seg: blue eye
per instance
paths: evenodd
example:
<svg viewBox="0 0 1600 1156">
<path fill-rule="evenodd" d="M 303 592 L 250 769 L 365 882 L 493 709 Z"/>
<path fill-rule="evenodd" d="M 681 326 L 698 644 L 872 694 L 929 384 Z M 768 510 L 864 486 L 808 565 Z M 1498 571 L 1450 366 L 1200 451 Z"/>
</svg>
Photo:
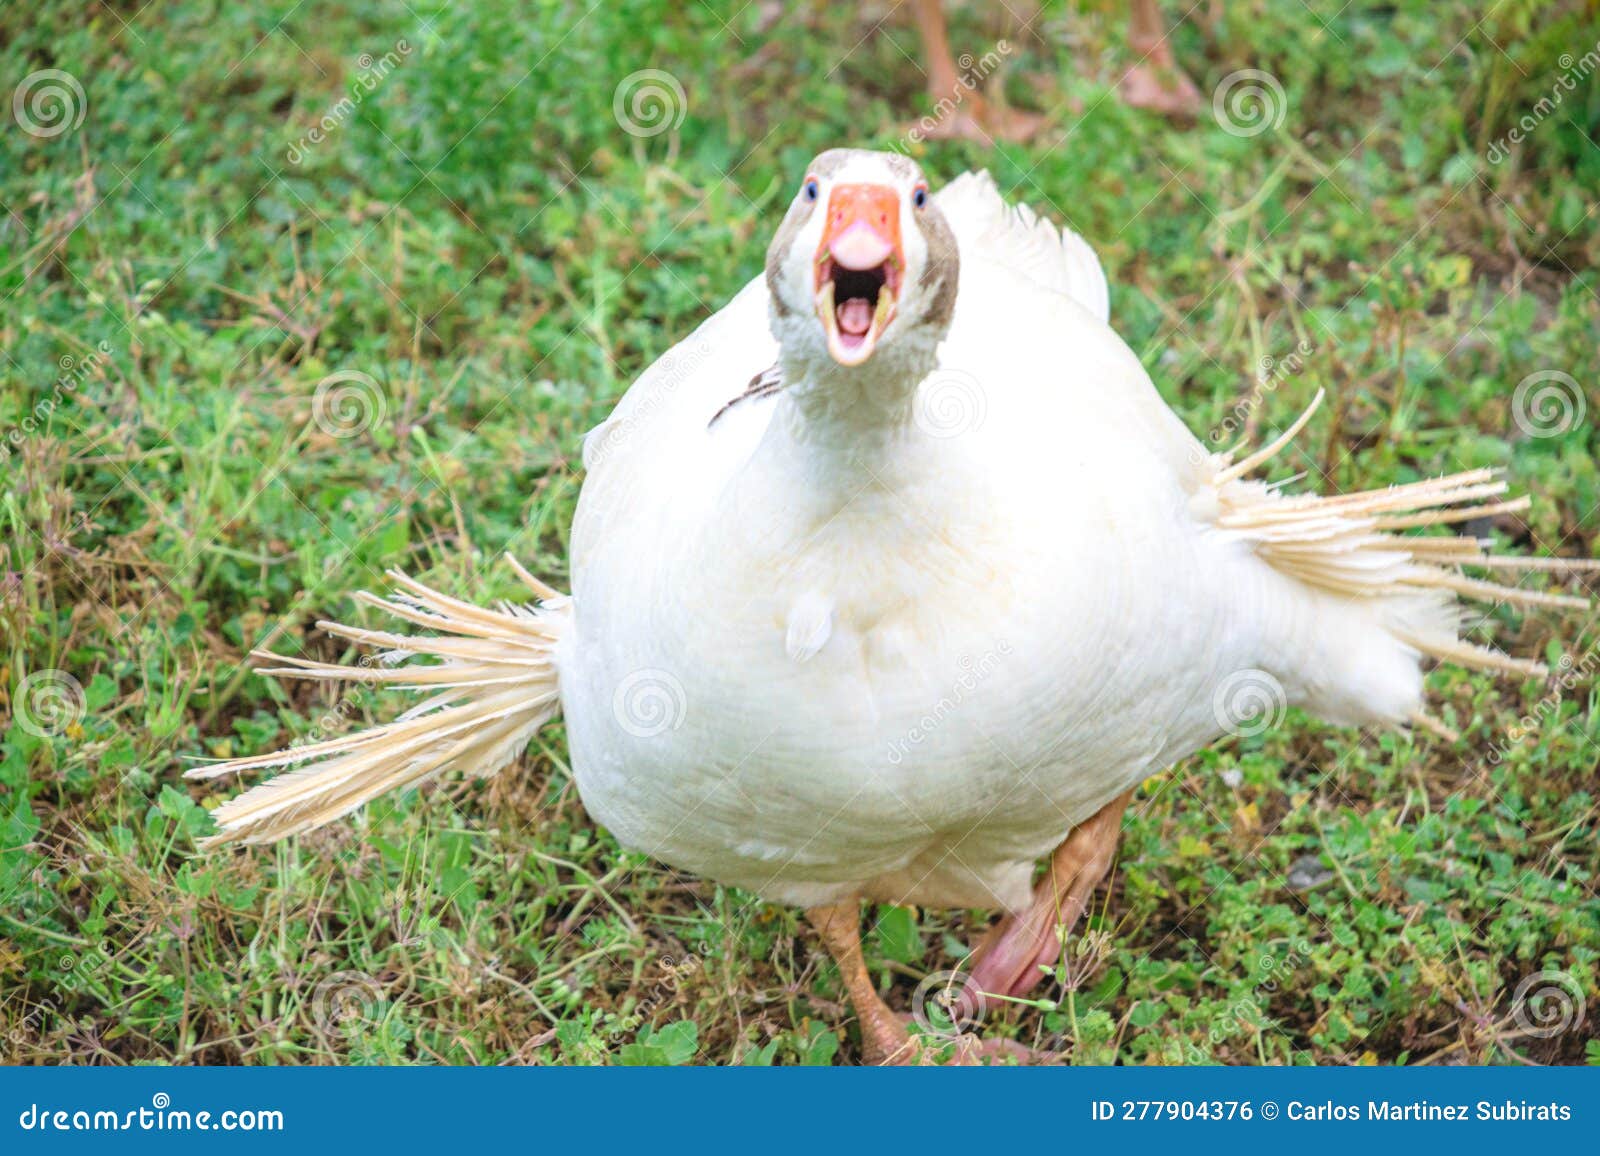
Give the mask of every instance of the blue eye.
<svg viewBox="0 0 1600 1156">
<path fill-rule="evenodd" d="M 922 209 L 926 206 L 928 199 L 928 191 L 926 185 L 918 184 L 915 188 L 912 195 L 913 206 L 918 209 Z"/>
<path fill-rule="evenodd" d="M 803 185 L 803 195 L 808 202 L 813 202 L 817 201 L 819 194 L 819 186 L 816 178 L 808 178 Z"/>
</svg>

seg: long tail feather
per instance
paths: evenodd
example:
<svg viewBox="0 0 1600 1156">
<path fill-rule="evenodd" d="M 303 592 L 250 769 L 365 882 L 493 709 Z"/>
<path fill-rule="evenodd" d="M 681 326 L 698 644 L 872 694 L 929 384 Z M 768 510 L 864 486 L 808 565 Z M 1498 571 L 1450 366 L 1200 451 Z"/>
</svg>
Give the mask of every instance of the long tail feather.
<svg viewBox="0 0 1600 1156">
<path fill-rule="evenodd" d="M 1520 605 L 1587 608 L 1589 599 L 1470 577 L 1462 569 L 1595 571 L 1600 561 L 1502 556 L 1489 553 L 1488 542 L 1468 537 L 1406 537 L 1397 531 L 1452 524 L 1528 508 L 1528 498 L 1502 498 L 1509 487 L 1494 470 L 1478 469 L 1387 488 L 1342 495 L 1284 494 L 1277 488 L 1246 478 L 1289 445 L 1324 399 L 1322 390 L 1286 432 L 1235 464 L 1231 453 L 1218 456 L 1212 482 L 1217 498 L 1216 526 L 1253 542 L 1257 553 L 1280 571 L 1310 585 L 1353 598 L 1416 599 L 1418 595 L 1455 596 Z M 1454 631 L 1440 631 L 1436 615 L 1410 629 L 1396 628 L 1396 635 L 1423 654 L 1469 667 L 1529 675 L 1544 675 L 1544 666 L 1461 640 Z"/>
<path fill-rule="evenodd" d="M 363 592 L 357 600 L 436 633 L 404 635 L 319 622 L 327 633 L 387 651 L 376 663 L 351 667 L 256 651 L 255 656 L 278 663 L 262 673 L 313 680 L 353 682 L 435 693 L 393 721 L 358 733 L 267 754 L 201 766 L 186 772 L 189 778 L 213 778 L 233 772 L 278 767 L 295 767 L 224 803 L 213 813 L 219 832 L 202 843 L 203 849 L 230 843 L 262 844 L 324 825 L 390 791 L 410 787 L 452 767 L 489 777 L 511 762 L 559 708 L 555 650 L 570 620 L 570 602 L 508 558 L 514 570 L 541 601 L 537 607 L 505 604 L 490 610 L 444 595 L 394 570 L 388 575 L 401 592 L 386 600 Z"/>
</svg>

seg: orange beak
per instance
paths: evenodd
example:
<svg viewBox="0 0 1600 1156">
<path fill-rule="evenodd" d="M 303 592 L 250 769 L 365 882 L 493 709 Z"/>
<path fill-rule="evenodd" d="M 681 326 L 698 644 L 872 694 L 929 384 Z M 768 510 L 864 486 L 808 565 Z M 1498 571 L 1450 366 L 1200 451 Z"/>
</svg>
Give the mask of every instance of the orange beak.
<svg viewBox="0 0 1600 1156">
<path fill-rule="evenodd" d="M 827 334 L 829 353 L 837 363 L 850 367 L 870 358 L 881 335 L 894 318 L 905 265 L 900 228 L 900 198 L 897 189 L 879 184 L 860 183 L 835 185 L 830 194 L 823 233 L 815 258 L 815 306 Z"/>
</svg>

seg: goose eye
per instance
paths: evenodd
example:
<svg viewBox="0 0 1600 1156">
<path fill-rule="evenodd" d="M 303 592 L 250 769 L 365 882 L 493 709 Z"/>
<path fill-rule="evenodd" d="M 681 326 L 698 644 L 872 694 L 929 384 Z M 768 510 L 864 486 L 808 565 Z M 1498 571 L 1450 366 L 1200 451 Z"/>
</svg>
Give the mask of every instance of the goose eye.
<svg viewBox="0 0 1600 1156">
<path fill-rule="evenodd" d="M 818 181 L 814 178 L 807 178 L 803 185 L 802 192 L 805 199 L 809 202 L 816 202 L 819 196 L 819 186 Z"/>
<path fill-rule="evenodd" d="M 919 209 L 923 209 L 926 205 L 928 201 L 928 190 L 926 184 L 920 183 L 915 186 L 912 195 L 912 201 L 915 208 Z"/>
</svg>

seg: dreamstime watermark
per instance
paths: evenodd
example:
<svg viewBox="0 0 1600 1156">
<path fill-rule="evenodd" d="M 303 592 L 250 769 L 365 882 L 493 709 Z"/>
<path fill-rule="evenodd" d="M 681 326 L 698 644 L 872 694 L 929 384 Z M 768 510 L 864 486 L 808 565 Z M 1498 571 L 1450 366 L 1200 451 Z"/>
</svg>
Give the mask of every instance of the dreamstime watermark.
<svg viewBox="0 0 1600 1156">
<path fill-rule="evenodd" d="M 987 996 L 968 974 L 957 970 L 947 970 L 929 974 L 919 983 L 912 996 L 911 1009 L 913 1020 L 926 1034 L 946 1040 L 958 1038 L 982 1022 L 987 1010 Z"/>
<path fill-rule="evenodd" d="M 931 112 L 921 118 L 896 145 L 896 150 L 904 154 L 936 134 L 959 114 L 980 85 L 993 75 L 1014 49 L 1007 39 L 997 40 L 994 48 L 979 57 L 964 53 L 955 61 L 960 71 L 952 91 L 936 101 Z"/>
<path fill-rule="evenodd" d="M 657 962 L 662 972 L 646 994 L 631 1011 L 617 1018 L 608 1029 L 608 1034 L 613 1041 L 637 1031 L 675 998 L 684 981 L 702 969 L 703 961 L 691 951 L 681 960 L 676 960 L 671 956 L 664 956 Z"/>
<path fill-rule="evenodd" d="M 82 685 L 69 672 L 53 669 L 45 669 L 29 674 L 18 685 L 10 701 L 14 718 L 23 731 L 37 738 L 46 739 L 68 734 L 80 726 L 87 712 L 86 698 Z"/>
<path fill-rule="evenodd" d="M 78 128 L 86 117 L 87 103 L 84 89 L 73 75 L 63 70 L 53 68 L 34 71 L 25 77 L 13 92 L 12 113 L 19 126 L 30 135 L 43 139 L 49 139 Z"/>
<path fill-rule="evenodd" d="M 1547 1039 L 1581 1027 L 1584 1021 L 1586 1008 L 1583 990 L 1576 978 L 1567 972 L 1546 970 L 1528 975 L 1521 980 L 1513 994 L 1512 1017 L 1525 1036 Z"/>
<path fill-rule="evenodd" d="M 670 672 L 653 668 L 647 668 L 630 672 L 619 684 L 614 692 L 612 706 L 615 719 L 625 732 L 637 738 L 653 738 L 681 727 L 687 715 L 686 693 L 682 682 Z"/>
<path fill-rule="evenodd" d="M 1283 86 L 1274 75 L 1263 70 L 1251 68 L 1233 72 L 1224 77 L 1213 92 L 1212 107 L 1215 118 L 1224 131 L 1236 137 L 1251 138 L 1279 128 L 1287 116 L 1288 102 Z"/>
<path fill-rule="evenodd" d="M 340 696 L 338 700 L 314 722 L 307 732 L 289 744 L 291 749 L 313 745 L 333 737 L 345 730 L 354 714 L 368 704 L 370 683 L 356 676 L 356 685 Z M 379 653 L 364 653 L 357 659 L 357 669 L 369 669 L 376 665 L 391 668 L 405 661 L 409 656 L 405 651 L 386 651 Z M 331 556 L 324 565 L 325 572 L 331 573 L 340 560 Z"/>
<path fill-rule="evenodd" d="M 414 51 L 406 38 L 396 40 L 393 48 L 376 58 L 371 53 L 363 53 L 355 60 L 360 71 L 350 83 L 347 93 L 336 103 L 304 134 L 288 147 L 285 157 L 291 165 L 300 165 L 313 148 L 331 138 L 353 117 L 356 111 L 406 59 Z"/>
<path fill-rule="evenodd" d="M 1486 759 L 1492 765 L 1497 765 L 1503 761 L 1512 748 L 1540 732 L 1547 721 L 1556 714 L 1564 698 L 1564 693 L 1572 691 L 1580 683 L 1592 678 L 1600 664 L 1600 650 L 1590 649 L 1577 661 L 1569 654 L 1563 654 L 1550 675 L 1548 692 L 1536 703 L 1532 709 L 1507 728 L 1504 741 L 1491 745 Z"/>
<path fill-rule="evenodd" d="M 1510 156 L 1511 149 L 1525 140 L 1551 115 L 1564 103 L 1567 94 L 1579 91 L 1579 81 L 1586 80 L 1600 68 L 1600 41 L 1576 60 L 1571 53 L 1563 53 L 1556 61 L 1563 73 L 1547 93 L 1505 134 L 1492 143 L 1486 151 L 1486 157 L 1492 165 L 1497 165 Z"/>
<path fill-rule="evenodd" d="M 60 370 L 50 393 L 36 402 L 23 419 L 0 435 L 0 463 L 9 460 L 13 453 L 13 448 L 37 432 L 42 425 L 73 396 L 110 356 L 111 348 L 107 342 L 101 341 L 89 355 L 80 359 L 70 355 L 63 355 L 57 363 Z"/>
<path fill-rule="evenodd" d="M 111 1132 L 266 1131 L 281 1132 L 286 1129 L 282 1110 L 254 1108 L 192 1111 L 172 1108 L 172 1098 L 167 1092 L 155 1092 L 149 1106 L 120 1111 L 101 1108 L 87 1109 L 80 1107 L 66 1109 L 32 1103 L 19 1114 L 18 1124 L 24 1131 L 91 1132 Z"/>
<path fill-rule="evenodd" d="M 943 368 L 934 370 L 919 386 L 913 400 L 913 418 L 916 426 L 931 437 L 942 439 L 952 438 L 981 429 L 987 415 L 987 397 L 982 385 L 974 375 L 961 370 Z"/>
<path fill-rule="evenodd" d="M 651 418 L 671 401 L 679 389 L 710 356 L 714 348 L 711 342 L 702 336 L 666 352 L 647 372 L 649 387 L 639 403 L 629 407 L 624 414 L 616 414 L 596 428 L 584 441 L 582 455 L 585 469 L 592 472 L 603 462 L 626 448 L 632 441 L 640 428 L 648 425 Z"/>
<path fill-rule="evenodd" d="M 613 115 L 618 125 L 631 136 L 647 139 L 678 129 L 687 114 L 687 98 L 683 86 L 673 74 L 662 69 L 648 68 L 629 73 L 615 88 L 612 103 Z"/>
<path fill-rule="evenodd" d="M 327 711 L 318 718 L 307 732 L 289 744 L 290 749 L 314 745 L 336 735 L 344 730 L 353 714 L 365 704 L 366 696 L 364 687 L 358 686 L 345 694 Z M 371 655 L 362 657 L 369 660 Z"/>
<path fill-rule="evenodd" d="M 1301 340 L 1292 352 L 1284 357 L 1263 356 L 1259 364 L 1255 382 L 1251 389 L 1233 405 L 1221 422 L 1208 431 L 1207 441 L 1214 450 L 1221 448 L 1221 444 L 1232 440 L 1246 427 L 1250 418 L 1280 386 L 1303 370 L 1306 358 L 1316 350 L 1310 342 Z M 1204 450 L 1197 446 L 1193 453 L 1194 458 L 1203 456 Z"/>
<path fill-rule="evenodd" d="M 1268 672 L 1255 668 L 1247 668 L 1228 675 L 1217 686 L 1212 697 L 1212 707 L 1215 720 L 1222 730 L 1237 737 L 1246 738 L 1256 737 L 1281 724 L 1287 710 L 1287 696 L 1281 683 Z"/>
<path fill-rule="evenodd" d="M 890 765 L 897 766 L 910 754 L 912 749 L 923 744 L 969 698 L 972 692 L 1000 666 L 1002 658 L 1011 654 L 1013 649 L 1008 641 L 1003 640 L 976 660 L 964 654 L 958 661 L 961 671 L 948 692 L 900 738 L 891 741 L 888 748 L 887 760 Z"/>
<path fill-rule="evenodd" d="M 340 440 L 358 436 L 382 422 L 386 414 L 387 402 L 382 388 L 372 376 L 359 371 L 347 370 L 331 374 L 321 380 L 315 388 L 313 399 L 313 422 L 325 433 Z"/>
<path fill-rule="evenodd" d="M 1248 994 L 1231 1000 L 1207 1033 L 1206 1041 L 1210 1049 L 1210 1054 L 1192 1041 L 1185 1042 L 1186 1062 L 1197 1065 L 1217 1062 L 1211 1053 L 1234 1033 L 1228 1030 L 1228 1019 L 1248 1029 L 1260 1031 L 1268 1028 L 1262 1008 L 1278 990 L 1288 973 L 1299 970 L 1309 961 L 1313 949 L 1307 940 L 1291 943 L 1281 956 L 1267 952 L 1259 957 L 1256 981 Z"/>
<path fill-rule="evenodd" d="M 108 940 L 81 952 L 61 952 L 54 961 L 55 965 L 50 974 L 51 981 L 57 992 L 70 995 L 78 991 L 88 979 L 108 965 L 113 957 L 113 946 Z M 30 1034 L 40 1032 L 48 1018 L 62 1014 L 62 1005 L 56 995 L 52 994 L 33 1005 L 24 1017 L 5 1034 L 4 1042 L 14 1048 L 20 1046 Z M 7 1049 L 0 1046 L 0 1060 L 6 1056 Z"/>
<path fill-rule="evenodd" d="M 323 1033 L 350 1036 L 362 1027 L 377 1023 L 376 1008 L 387 998 L 383 987 L 372 974 L 354 970 L 344 970 L 329 975 L 315 986 L 310 1010 L 314 1026 Z"/>
<path fill-rule="evenodd" d="M 1541 439 L 1565 434 L 1582 423 L 1586 414 L 1587 402 L 1583 389 L 1574 377 L 1560 370 L 1542 370 L 1528 375 L 1520 381 L 1513 393 L 1511 409 L 1514 422 L 1523 433 L 1530 437 Z"/>
</svg>

